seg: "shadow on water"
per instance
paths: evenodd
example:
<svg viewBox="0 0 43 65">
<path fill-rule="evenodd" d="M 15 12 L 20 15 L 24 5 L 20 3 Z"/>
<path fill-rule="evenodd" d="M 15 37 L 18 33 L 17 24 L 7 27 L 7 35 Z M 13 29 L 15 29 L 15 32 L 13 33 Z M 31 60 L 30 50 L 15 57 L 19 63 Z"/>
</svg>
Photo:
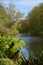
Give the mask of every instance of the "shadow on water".
<svg viewBox="0 0 43 65">
<path fill-rule="evenodd" d="M 28 58 L 29 56 L 29 52 L 32 54 L 40 53 L 41 50 L 43 50 L 43 37 L 35 36 L 31 36 L 28 34 L 20 34 L 15 37 L 20 38 L 23 40 L 24 40 L 24 41 L 26 44 L 26 48 L 24 48 L 20 51 L 23 52 L 26 57 Z"/>
</svg>

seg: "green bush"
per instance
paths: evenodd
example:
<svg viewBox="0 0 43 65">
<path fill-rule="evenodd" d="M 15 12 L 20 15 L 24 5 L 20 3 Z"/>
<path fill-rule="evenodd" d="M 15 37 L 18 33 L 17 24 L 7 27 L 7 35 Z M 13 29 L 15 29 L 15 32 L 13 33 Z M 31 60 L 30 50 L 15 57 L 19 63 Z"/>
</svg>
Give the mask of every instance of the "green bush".
<svg viewBox="0 0 43 65">
<path fill-rule="evenodd" d="M 0 35 L 0 65 L 15 65 L 14 62 L 16 62 L 16 65 L 18 65 L 22 63 L 23 60 L 25 62 L 25 59 L 23 55 L 19 54 L 19 52 L 18 53 L 19 55 L 18 56 L 17 60 L 13 62 L 12 60 L 14 59 L 14 57 L 17 55 L 15 53 L 20 50 L 21 48 L 25 47 L 25 44 L 24 41 L 22 41 L 21 39 L 18 39 L 14 37 L 11 37 L 11 36 Z M 11 58 L 12 60 L 10 60 Z M 15 55 L 15 56 L 14 55 Z M 14 56 L 14 57 L 13 56 Z M 9 58 L 9 59 L 8 59 Z"/>
<path fill-rule="evenodd" d="M 0 51 L 0 58 L 7 58 L 6 54 L 4 52 Z"/>
<path fill-rule="evenodd" d="M 43 52 L 40 53 L 32 56 L 30 56 L 30 65 L 43 65 Z"/>
<path fill-rule="evenodd" d="M 4 53 L 6 56 L 11 58 L 15 53 L 15 51 L 16 53 L 18 49 L 19 50 L 24 47 L 25 47 L 25 45 L 24 41 L 23 41 L 20 39 L 14 38 L 16 37 L 7 36 L 3 35 L 2 37 L 0 34 L 0 51 L 4 52 Z"/>
<path fill-rule="evenodd" d="M 1 59 L 0 57 L 0 65 L 15 65 L 13 61 L 8 59 L 3 58 Z"/>
</svg>

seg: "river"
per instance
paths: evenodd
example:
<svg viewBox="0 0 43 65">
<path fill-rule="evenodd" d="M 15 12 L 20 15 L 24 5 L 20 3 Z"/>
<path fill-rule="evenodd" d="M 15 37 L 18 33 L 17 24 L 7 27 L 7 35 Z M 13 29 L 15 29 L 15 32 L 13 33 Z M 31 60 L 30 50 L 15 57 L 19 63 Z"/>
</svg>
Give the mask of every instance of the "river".
<svg viewBox="0 0 43 65">
<path fill-rule="evenodd" d="M 21 49 L 21 51 L 26 57 L 27 60 L 29 57 L 30 52 L 32 54 L 40 53 L 40 51 L 43 51 L 43 37 L 35 36 L 31 36 L 28 34 L 20 34 L 15 37 L 20 38 L 25 42 L 26 46 L 25 48 Z"/>
</svg>

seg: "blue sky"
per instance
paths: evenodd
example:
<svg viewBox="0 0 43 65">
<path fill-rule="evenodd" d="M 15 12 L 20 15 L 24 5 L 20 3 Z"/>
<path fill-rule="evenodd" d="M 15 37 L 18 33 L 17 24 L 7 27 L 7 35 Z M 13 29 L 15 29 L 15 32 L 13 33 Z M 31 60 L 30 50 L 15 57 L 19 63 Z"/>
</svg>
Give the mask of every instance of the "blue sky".
<svg viewBox="0 0 43 65">
<path fill-rule="evenodd" d="M 13 2 L 16 6 L 16 8 L 23 12 L 23 14 L 24 12 L 26 16 L 27 14 L 27 13 L 31 11 L 34 7 L 35 6 L 39 5 L 39 3 L 43 3 L 43 0 L 0 0 L 1 3 L 1 1 L 5 3 L 5 5 L 9 4 L 9 2 Z"/>
</svg>

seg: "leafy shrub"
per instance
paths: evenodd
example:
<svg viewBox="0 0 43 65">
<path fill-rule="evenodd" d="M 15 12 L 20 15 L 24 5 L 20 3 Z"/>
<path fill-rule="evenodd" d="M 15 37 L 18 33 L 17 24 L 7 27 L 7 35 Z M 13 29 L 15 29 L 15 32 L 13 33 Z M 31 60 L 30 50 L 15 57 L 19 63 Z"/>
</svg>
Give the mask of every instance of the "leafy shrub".
<svg viewBox="0 0 43 65">
<path fill-rule="evenodd" d="M 18 39 L 14 37 L 2 35 L 0 35 L 0 65 L 14 65 L 12 60 L 8 60 L 10 59 L 16 59 L 15 58 L 14 54 L 15 56 L 15 53 L 23 47 L 25 47 L 25 45 L 24 41 L 23 41 L 20 39 Z M 23 60 L 25 63 L 25 59 L 23 55 L 19 54 L 18 57 L 19 58 L 16 58 L 17 62 L 16 60 L 16 65 L 18 65 L 22 63 Z M 14 56 L 14 58 L 12 57 Z M 15 61 L 14 60 L 14 62 L 15 62 Z M 8 58 L 9 58 L 9 59 L 8 59 Z"/>
<path fill-rule="evenodd" d="M 19 57 L 17 61 L 18 64 L 23 65 L 22 63 L 26 63 L 26 59 L 24 55 L 20 53 L 19 52 Z"/>
<path fill-rule="evenodd" d="M 24 41 L 23 41 L 20 39 L 15 38 L 10 36 L 1 36 L 0 34 L 0 50 L 5 53 L 8 57 L 10 56 L 14 56 L 13 55 L 16 51 L 22 49 L 20 48 L 25 47 L 25 45 Z M 10 57 L 10 58 L 11 58 L 12 57 Z"/>
<path fill-rule="evenodd" d="M 43 65 L 43 52 L 41 52 L 41 53 L 30 57 L 30 65 Z"/>
<path fill-rule="evenodd" d="M 14 62 L 12 60 L 5 58 L 7 59 L 3 58 L 1 59 L 0 57 L 0 65 L 14 65 Z"/>
<path fill-rule="evenodd" d="M 0 58 L 7 58 L 7 57 L 4 52 L 0 51 Z"/>
</svg>

